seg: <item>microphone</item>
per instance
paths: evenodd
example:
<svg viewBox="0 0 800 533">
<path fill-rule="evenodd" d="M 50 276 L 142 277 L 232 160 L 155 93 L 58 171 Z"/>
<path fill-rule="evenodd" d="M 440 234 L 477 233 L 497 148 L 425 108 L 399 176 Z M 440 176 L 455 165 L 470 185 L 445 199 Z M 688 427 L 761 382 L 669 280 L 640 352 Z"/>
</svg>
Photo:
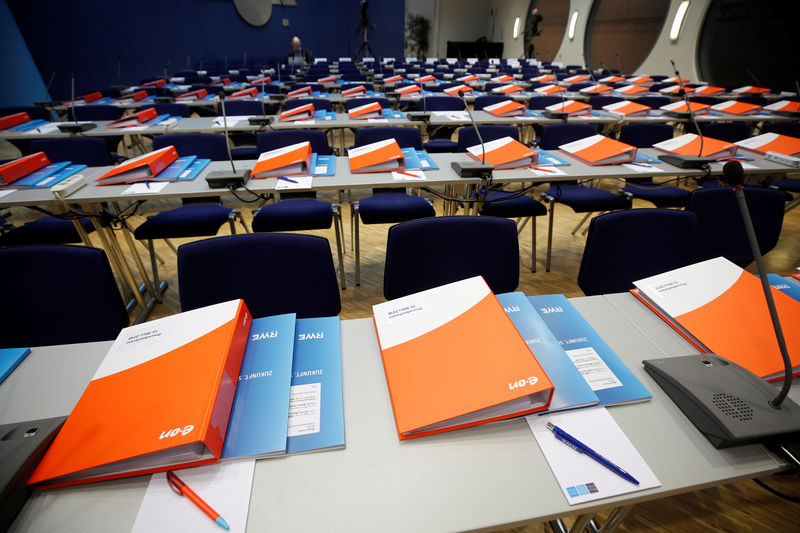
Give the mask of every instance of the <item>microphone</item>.
<svg viewBox="0 0 800 533">
<path fill-rule="evenodd" d="M 64 133 L 77 134 L 97 127 L 97 124 L 90 122 L 85 122 L 79 123 L 75 111 L 75 87 L 76 77 L 73 72 L 71 75 L 71 101 L 68 110 L 68 116 L 70 109 L 75 123 L 66 122 L 57 124 L 59 130 Z"/>
<path fill-rule="evenodd" d="M 264 126 L 270 124 L 274 118 L 267 116 L 265 108 L 264 99 L 266 97 L 265 88 L 265 83 L 266 69 L 262 64 L 261 73 L 261 92 L 260 99 L 262 111 L 262 115 L 258 116 L 252 116 L 248 118 L 248 122 L 252 125 Z"/>
<path fill-rule="evenodd" d="M 236 170 L 231 153 L 229 142 L 229 136 L 227 124 L 227 116 L 225 108 L 225 95 L 222 90 L 218 95 L 222 112 L 224 133 L 229 160 L 232 171 L 226 171 L 222 170 L 209 172 L 205 179 L 206 179 L 209 188 L 225 188 L 234 189 L 244 185 L 249 180 L 250 174 L 250 169 Z"/>
<path fill-rule="evenodd" d="M 680 87 L 679 93 L 682 97 L 687 108 L 687 112 L 678 112 L 666 111 L 665 115 L 677 118 L 689 118 L 692 122 L 699 137 L 700 141 L 699 152 L 697 156 L 686 156 L 675 154 L 665 154 L 657 156 L 660 160 L 679 168 L 696 168 L 700 169 L 704 168 L 714 160 L 711 158 L 702 156 L 703 151 L 704 139 L 703 135 L 690 104 L 691 103 L 685 90 L 674 60 L 670 58 L 670 62 Z"/>
<path fill-rule="evenodd" d="M 732 186 L 741 212 L 746 233 L 758 270 L 763 291 L 784 365 L 784 381 L 781 389 L 773 399 L 775 389 L 755 374 L 732 362 L 723 360 L 711 353 L 655 360 L 643 361 L 646 370 L 684 413 L 715 447 L 723 448 L 761 442 L 774 445 L 787 452 L 785 444 L 780 443 L 783 437 L 800 431 L 800 406 L 787 397 L 792 381 L 792 367 L 775 304 L 743 192 L 744 172 L 739 161 L 730 161 L 723 166 L 723 180 Z"/>
<path fill-rule="evenodd" d="M 485 162 L 485 146 L 482 137 L 469 107 L 466 101 L 463 90 L 458 90 L 458 96 L 460 97 L 471 120 L 472 125 L 476 133 L 482 149 L 482 153 L 481 160 L 477 162 L 469 161 L 455 161 L 451 163 L 451 168 L 453 168 L 460 178 L 480 178 L 486 180 L 490 180 L 494 166 Z"/>
<path fill-rule="evenodd" d="M 542 113 L 546 118 L 562 120 L 563 122 L 567 122 L 569 115 L 569 113 L 565 111 L 565 98 L 566 90 L 560 92 L 561 100 L 561 111 L 553 111 L 545 109 Z"/>
</svg>

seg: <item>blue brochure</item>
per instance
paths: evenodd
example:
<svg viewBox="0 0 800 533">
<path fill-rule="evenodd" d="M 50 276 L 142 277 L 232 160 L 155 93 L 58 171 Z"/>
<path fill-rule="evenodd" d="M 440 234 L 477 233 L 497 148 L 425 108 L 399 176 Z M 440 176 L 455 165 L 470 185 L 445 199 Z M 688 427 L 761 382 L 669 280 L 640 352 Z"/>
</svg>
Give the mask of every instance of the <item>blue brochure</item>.
<svg viewBox="0 0 800 533">
<path fill-rule="evenodd" d="M 287 453 L 299 453 L 322 449 L 341 448 L 345 446 L 341 359 L 340 320 L 337 316 L 316 318 L 297 319 L 295 331 L 294 360 L 292 368 L 291 393 L 288 422 L 288 438 L 286 448 Z"/>
<path fill-rule="evenodd" d="M 642 401 L 650 398 L 651 394 L 601 337 L 563 295 L 529 296 L 529 300 L 599 399 L 599 404 L 604 406 Z"/>
<path fill-rule="evenodd" d="M 800 285 L 791 281 L 788 281 L 778 274 L 767 274 L 768 281 L 771 286 L 776 289 L 799 301 L 800 301 Z"/>
<path fill-rule="evenodd" d="M 383 114 L 384 118 L 388 119 L 397 118 L 405 118 L 405 116 L 402 112 L 397 110 L 393 110 L 389 108 L 383 108 Z"/>
<path fill-rule="evenodd" d="M 71 162 L 66 162 L 52 163 L 14 182 L 14 187 L 34 187 L 39 182 L 67 167 Z"/>
<path fill-rule="evenodd" d="M 533 148 L 539 155 L 537 164 L 540 165 L 568 166 L 572 163 L 561 157 L 552 151 L 548 151 L 538 148 Z"/>
<path fill-rule="evenodd" d="M 27 131 L 44 125 L 48 123 L 48 121 L 41 119 L 34 119 L 16 126 L 10 129 L 12 131 Z"/>
<path fill-rule="evenodd" d="M 599 400 L 588 384 L 523 292 L 510 293 L 498 294 L 497 298 L 554 386 L 554 390 L 550 406 L 543 414 L 597 404 Z"/>
<path fill-rule="evenodd" d="M 206 166 L 210 163 L 211 159 L 204 159 L 198 158 L 193 161 L 191 165 L 178 176 L 177 181 L 191 181 L 195 179 Z"/>
<path fill-rule="evenodd" d="M 405 168 L 408 170 L 435 170 L 439 168 L 436 164 L 424 150 L 416 150 L 412 147 L 401 149 L 405 159 Z"/>
<path fill-rule="evenodd" d="M 0 350 L 0 384 L 4 381 L 30 352 L 30 348 L 5 348 Z"/>
<path fill-rule="evenodd" d="M 36 183 L 33 187 L 38 188 L 43 188 L 50 187 L 79 172 L 87 168 L 87 165 L 79 164 L 74 165 L 69 165 L 58 172 Z"/>
<path fill-rule="evenodd" d="M 227 459 L 245 456 L 265 457 L 284 454 L 286 450 L 287 425 L 296 315 L 291 313 L 255 319 L 252 322 L 242 363 L 221 457 Z"/>
<path fill-rule="evenodd" d="M 312 153 L 311 166 L 311 174 L 314 176 L 331 176 L 335 174 L 336 160 L 335 156 L 331 155 L 320 155 L 316 153 Z"/>
<path fill-rule="evenodd" d="M 318 120 L 336 120 L 336 113 L 324 110 L 325 109 L 319 109 L 321 110 L 316 110 L 314 114 L 313 119 Z"/>
<path fill-rule="evenodd" d="M 158 174 L 157 178 L 160 180 L 179 180 L 184 171 L 188 169 L 197 158 L 197 156 L 191 155 L 193 156 L 180 157 L 174 161 L 166 168 Z"/>
</svg>

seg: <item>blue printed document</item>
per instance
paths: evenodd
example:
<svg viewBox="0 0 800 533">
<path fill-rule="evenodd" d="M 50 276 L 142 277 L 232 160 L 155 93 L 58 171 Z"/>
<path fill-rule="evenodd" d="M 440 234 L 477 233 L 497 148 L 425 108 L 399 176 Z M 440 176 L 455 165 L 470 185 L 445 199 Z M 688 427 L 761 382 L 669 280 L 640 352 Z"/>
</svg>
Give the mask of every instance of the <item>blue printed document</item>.
<svg viewBox="0 0 800 533">
<path fill-rule="evenodd" d="M 769 284 L 774 288 L 788 295 L 796 300 L 800 301 L 800 285 L 791 281 L 788 281 L 778 274 L 767 274 Z"/>
<path fill-rule="evenodd" d="M 50 187 L 79 172 L 86 168 L 86 165 L 73 165 L 69 162 L 59 162 L 47 166 L 13 183 L 15 188 L 45 188 Z"/>
<path fill-rule="evenodd" d="M 405 159 L 406 170 L 436 170 L 439 168 L 429 155 L 423 150 L 417 150 L 411 147 L 401 149 Z"/>
<path fill-rule="evenodd" d="M 294 359 L 292 370 L 288 425 L 287 453 L 299 453 L 326 449 L 341 448 L 345 445 L 341 358 L 340 321 L 338 317 L 323 317 L 317 318 L 297 319 L 295 330 Z"/>
<path fill-rule="evenodd" d="M 543 414 L 597 404 L 599 400 L 588 384 L 523 292 L 510 293 L 498 294 L 497 298 L 554 386 L 554 392 L 548 409 L 539 414 Z"/>
<path fill-rule="evenodd" d="M 528 297 L 531 303 L 599 399 L 599 405 L 611 405 L 637 402 L 651 398 L 651 394 L 611 348 L 564 296 L 559 294 L 534 296 Z"/>
<path fill-rule="evenodd" d="M 538 165 L 568 166 L 572 163 L 553 152 L 537 148 L 533 148 L 538 154 Z"/>
<path fill-rule="evenodd" d="M 336 160 L 335 156 L 331 155 L 320 155 L 316 153 L 312 153 L 311 166 L 311 174 L 314 176 L 331 176 L 335 174 Z"/>
<path fill-rule="evenodd" d="M 266 457 L 285 454 L 286 450 L 290 389 L 296 315 L 292 313 L 253 319 L 242 363 L 221 457 L 223 460 L 247 456 Z"/>
<path fill-rule="evenodd" d="M 14 370 L 30 352 L 30 348 L 5 348 L 0 350 L 0 383 L 2 383 Z"/>
</svg>

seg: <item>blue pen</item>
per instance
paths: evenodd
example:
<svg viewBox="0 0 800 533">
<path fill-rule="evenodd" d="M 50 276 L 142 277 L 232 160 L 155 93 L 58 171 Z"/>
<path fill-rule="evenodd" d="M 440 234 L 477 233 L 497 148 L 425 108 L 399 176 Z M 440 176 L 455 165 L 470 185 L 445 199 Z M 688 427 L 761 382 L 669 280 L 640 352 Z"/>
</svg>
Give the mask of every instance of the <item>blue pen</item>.
<svg viewBox="0 0 800 533">
<path fill-rule="evenodd" d="M 299 183 L 295 180 L 284 176 L 278 176 L 277 178 L 278 180 L 282 180 L 293 183 Z"/>
<path fill-rule="evenodd" d="M 546 423 L 547 429 L 551 430 L 557 439 L 580 453 L 584 454 L 596 461 L 621 477 L 634 484 L 639 485 L 637 480 L 623 469 L 616 465 L 558 427 L 551 422 Z"/>
</svg>

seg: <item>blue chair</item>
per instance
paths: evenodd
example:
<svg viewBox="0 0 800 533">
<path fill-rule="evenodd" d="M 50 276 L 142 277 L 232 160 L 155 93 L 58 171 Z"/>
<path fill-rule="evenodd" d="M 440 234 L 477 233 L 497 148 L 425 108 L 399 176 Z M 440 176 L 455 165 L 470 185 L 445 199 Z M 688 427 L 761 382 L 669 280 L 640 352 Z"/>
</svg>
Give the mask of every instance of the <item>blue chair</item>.
<svg viewBox="0 0 800 533">
<path fill-rule="evenodd" d="M 668 104 L 672 101 L 669 97 L 665 96 L 642 96 L 638 98 L 637 97 L 636 102 L 640 104 L 645 105 L 653 109 L 657 109 L 663 106 Z"/>
<path fill-rule="evenodd" d="M 383 291 L 385 297 L 389 300 L 478 275 L 482 275 L 494 294 L 515 291 L 519 281 L 519 253 L 516 226 L 513 221 L 501 218 L 466 216 L 451 216 L 408 221 L 392 226 L 389 230 L 387 239 Z M 476 254 L 475 243 L 479 243 L 480 250 Z"/>
<path fill-rule="evenodd" d="M 474 101 L 474 110 L 481 110 L 485 107 L 491 105 L 506 101 L 513 101 L 513 99 L 508 96 L 504 95 L 486 95 L 482 96 L 477 96 Z"/>
<path fill-rule="evenodd" d="M 315 110 L 324 110 L 328 112 L 332 111 L 332 108 L 330 100 L 323 98 L 300 98 L 296 99 L 286 100 L 284 104 L 284 112 L 310 103 L 314 105 Z"/>
<path fill-rule="evenodd" d="M 177 263 L 181 310 L 185 311 L 238 298 L 243 298 L 254 318 L 292 312 L 300 318 L 339 315 L 341 303 L 329 242 L 324 237 L 296 234 L 264 233 L 215 237 L 179 246 Z"/>
<path fill-rule="evenodd" d="M 331 203 L 317 200 L 315 192 L 282 193 L 278 202 L 265 205 L 254 212 L 252 226 L 253 232 L 299 231 L 321 229 L 329 229 L 334 223 L 340 275 L 342 289 L 346 289 L 346 284 L 343 257 L 343 222 L 339 206 Z M 281 130 L 258 133 L 258 148 L 261 153 L 305 141 L 309 141 L 314 152 L 323 155 L 330 155 L 331 151 L 324 132 L 317 130 Z"/>
<path fill-rule="evenodd" d="M 457 143 L 451 140 L 452 135 L 457 128 L 456 126 L 428 126 L 428 133 L 431 138 L 428 142 L 424 143 L 424 149 L 430 153 L 450 153 L 456 151 Z M 461 99 L 453 96 L 438 96 L 430 96 L 419 100 L 416 105 L 417 110 L 433 112 L 434 111 L 461 111 L 465 108 Z"/>
<path fill-rule="evenodd" d="M 77 120 L 92 121 L 115 120 L 121 118 L 121 109 L 112 105 L 90 104 L 92 105 L 72 106 L 67 107 L 67 120 L 72 121 Z"/>
<path fill-rule="evenodd" d="M 257 100 L 233 100 L 225 99 L 225 114 L 228 116 L 241 116 L 271 114 L 277 110 L 276 106 L 269 106 Z M 253 132 L 245 131 L 234 131 L 229 133 L 229 137 L 235 146 L 230 152 L 234 160 L 248 160 L 257 158 L 258 154 L 255 149 L 256 137 Z M 222 117 L 222 111 L 221 106 L 218 105 L 217 114 Z M 255 125 L 254 130 L 259 129 Z"/>
<path fill-rule="evenodd" d="M 591 221 L 577 279 L 578 285 L 587 296 L 629 291 L 633 286 L 634 281 L 694 263 L 697 237 L 697 219 L 693 212 L 667 209 L 636 209 L 608 213 L 595 217 Z"/>
<path fill-rule="evenodd" d="M 690 101 L 708 105 L 714 105 L 720 103 L 721 99 L 711 96 L 699 95 L 694 96 L 688 96 Z"/>
<path fill-rule="evenodd" d="M 736 99 L 739 101 L 744 102 L 756 105 L 763 106 L 767 105 L 769 102 L 765 97 L 761 95 L 756 94 L 754 95 L 749 95 L 741 96 Z"/>
<path fill-rule="evenodd" d="M 354 88 L 359 86 L 363 86 L 367 91 L 374 91 L 374 84 L 370 82 L 366 82 L 366 77 L 360 74 L 356 75 L 349 75 L 345 74 L 344 77 L 345 82 L 341 85 L 341 91 L 343 91 Z"/>
<path fill-rule="evenodd" d="M 687 211 L 694 213 L 697 217 L 698 230 L 697 253 L 697 261 L 723 256 L 743 268 L 754 260 L 750 246 L 746 236 L 744 224 L 737 201 L 731 187 L 699 188 L 692 193 Z M 784 193 L 778 190 L 745 186 L 744 190 L 747 206 L 752 220 L 761 254 L 764 255 L 774 248 L 779 240 L 784 214 Z"/>
<path fill-rule="evenodd" d="M 185 117 L 191 117 L 191 110 L 187 104 L 177 103 L 168 103 L 166 104 L 156 104 L 143 107 L 142 109 L 154 108 L 159 115 L 168 114 L 172 116 Z"/>
<path fill-rule="evenodd" d="M 13 302 L 13 312 L 6 313 L 0 333 L 0 347 L 38 346 L 112 340 L 128 325 L 128 316 L 105 252 L 95 247 L 63 246 L 31 246 L 0 249 L 0 292 L 6 302 Z"/>
<path fill-rule="evenodd" d="M 654 183 L 652 177 L 646 178 L 626 178 L 626 185 L 619 192 L 628 196 L 652 202 L 658 208 L 678 207 L 685 208 L 689 203 L 690 192 L 675 186 L 667 186 Z M 641 148 L 649 148 L 656 143 L 671 139 L 674 135 L 674 128 L 668 124 L 658 124 L 645 123 L 641 124 L 627 124 L 621 128 L 619 141 Z"/>
<path fill-rule="evenodd" d="M 594 110 L 602 110 L 603 106 L 613 104 L 624 100 L 623 98 L 615 96 L 603 95 L 594 95 L 589 98 L 589 103 Z"/>
<path fill-rule="evenodd" d="M 44 151 L 51 163 L 67 161 L 77 164 L 84 164 L 91 167 L 109 166 L 113 164 L 111 156 L 104 141 L 97 137 L 72 137 L 68 138 L 57 138 L 36 140 L 31 142 L 31 149 L 35 152 Z"/>
<path fill-rule="evenodd" d="M 317 83 L 313 82 L 304 82 L 302 83 L 297 83 L 291 87 L 290 91 L 292 91 L 306 87 L 310 87 L 312 92 L 324 92 L 325 90 L 324 84 Z M 329 73 L 325 72 L 326 73 L 320 73 L 320 76 L 326 75 Z"/>
<path fill-rule="evenodd" d="M 160 283 L 153 240 L 164 239 L 171 248 L 175 249 L 168 239 L 206 236 L 215 235 L 226 221 L 229 225 L 231 233 L 235 234 L 235 220 L 239 220 L 247 232 L 247 228 L 239 211 L 221 205 L 219 197 L 196 200 L 184 200 L 184 205 L 162 212 L 150 217 L 134 230 L 134 238 L 141 241 L 147 241 L 154 281 L 154 286 L 158 288 L 156 292 L 156 301 L 161 303 L 161 295 L 166 286 Z M 157 136 L 153 142 L 153 149 L 157 150 L 171 145 L 175 147 L 179 156 L 194 155 L 216 161 L 227 160 L 227 141 L 223 135 L 210 133 L 195 133 L 193 134 L 173 134 Z"/>
<path fill-rule="evenodd" d="M 800 121 L 796 121 L 792 122 L 767 122 L 762 129 L 762 133 L 775 133 L 789 136 L 797 138 L 800 138 Z"/>
<path fill-rule="evenodd" d="M 749 124 L 745 122 L 712 122 L 700 124 L 700 127 L 704 135 L 711 138 L 732 143 L 751 137 L 751 129 Z"/>
<path fill-rule="evenodd" d="M 540 196 L 549 204 L 549 217 L 546 271 L 550 271 L 552 248 L 552 236 L 555 205 L 561 203 L 568 206 L 576 213 L 586 213 L 581 222 L 570 232 L 574 235 L 593 212 L 626 209 L 631 207 L 631 202 L 629 198 L 600 189 L 573 182 L 560 182 L 551 187 Z M 546 150 L 554 150 L 564 144 L 597 134 L 594 126 L 583 124 L 551 124 L 544 127 L 539 146 Z"/>
<path fill-rule="evenodd" d="M 415 219 L 435 216 L 435 210 L 429 201 L 422 197 L 409 195 L 405 189 L 383 188 L 385 189 L 373 189 L 373 195 L 351 203 L 351 228 L 353 229 L 356 254 L 356 285 L 360 285 L 360 254 L 359 221 L 364 224 L 374 224 L 397 223 Z M 378 128 L 364 128 L 355 130 L 355 147 L 361 146 L 389 138 L 395 138 L 401 148 L 412 148 L 422 150 L 421 134 L 417 128 L 386 127 Z"/>
</svg>

